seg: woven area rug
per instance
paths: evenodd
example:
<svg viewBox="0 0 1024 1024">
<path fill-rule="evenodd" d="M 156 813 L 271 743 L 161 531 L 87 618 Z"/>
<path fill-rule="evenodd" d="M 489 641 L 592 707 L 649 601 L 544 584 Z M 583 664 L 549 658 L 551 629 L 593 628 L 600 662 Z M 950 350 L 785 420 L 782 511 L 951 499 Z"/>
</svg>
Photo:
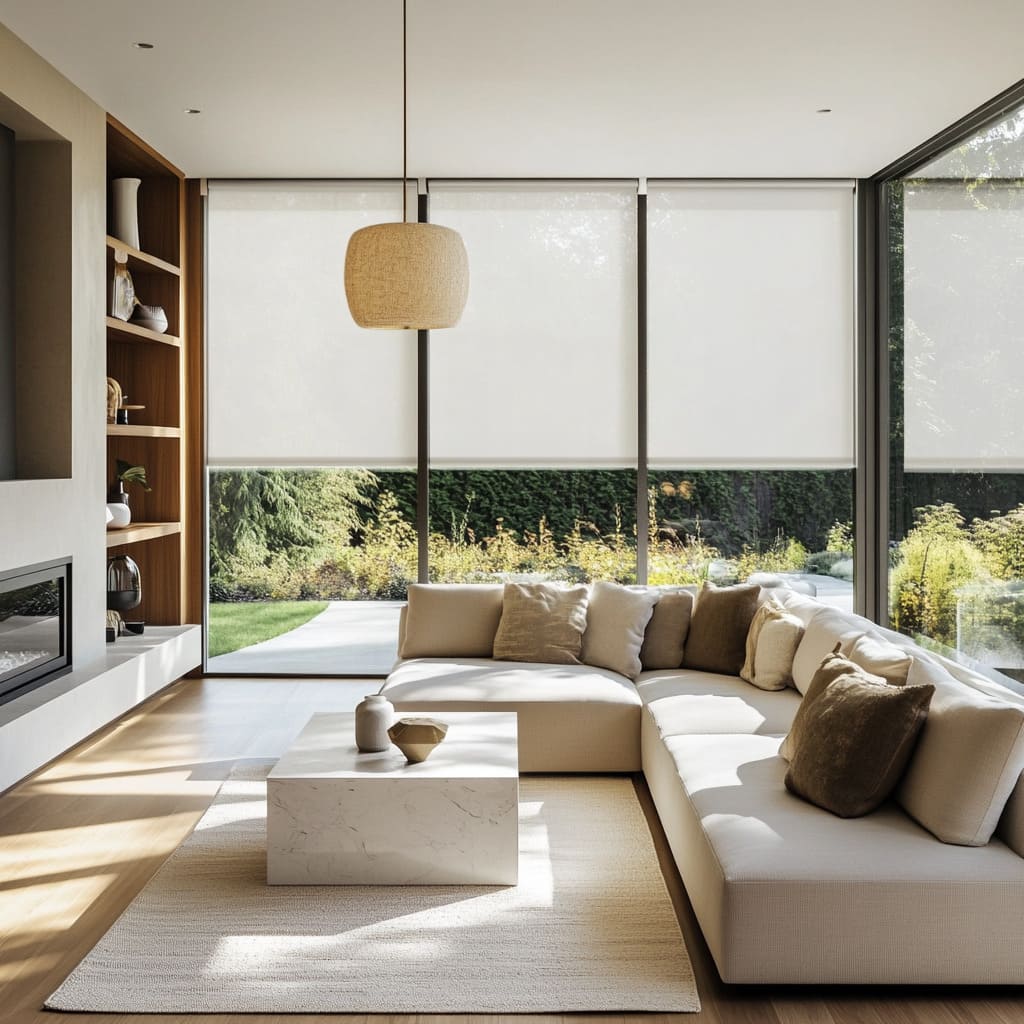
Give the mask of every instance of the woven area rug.
<svg viewBox="0 0 1024 1024">
<path fill-rule="evenodd" d="M 520 785 L 520 884 L 514 887 L 460 886 L 265 886 L 265 823 L 267 766 L 241 768 L 225 784 L 191 836 L 172 855 L 104 937 L 46 1003 L 46 1008 L 71 1011 L 171 1013 L 523 1013 L 585 1011 L 698 1011 L 699 1003 L 690 963 L 642 812 L 629 779 L 609 777 L 526 777 Z"/>
</svg>

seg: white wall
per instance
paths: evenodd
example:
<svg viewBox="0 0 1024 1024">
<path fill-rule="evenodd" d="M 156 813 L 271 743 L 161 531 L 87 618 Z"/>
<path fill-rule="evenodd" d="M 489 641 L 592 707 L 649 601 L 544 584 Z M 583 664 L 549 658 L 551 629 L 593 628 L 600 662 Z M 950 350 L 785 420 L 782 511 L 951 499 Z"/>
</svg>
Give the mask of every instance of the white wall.
<svg viewBox="0 0 1024 1024">
<path fill-rule="evenodd" d="M 104 387 L 106 352 L 103 323 L 105 302 L 105 116 L 103 110 L 0 24 L 0 93 L 71 142 L 72 289 L 71 306 L 72 477 L 60 480 L 0 481 L 0 571 L 69 555 L 73 558 L 73 652 L 76 669 L 87 669 L 100 663 L 104 655 L 105 575 L 105 408 Z"/>
</svg>

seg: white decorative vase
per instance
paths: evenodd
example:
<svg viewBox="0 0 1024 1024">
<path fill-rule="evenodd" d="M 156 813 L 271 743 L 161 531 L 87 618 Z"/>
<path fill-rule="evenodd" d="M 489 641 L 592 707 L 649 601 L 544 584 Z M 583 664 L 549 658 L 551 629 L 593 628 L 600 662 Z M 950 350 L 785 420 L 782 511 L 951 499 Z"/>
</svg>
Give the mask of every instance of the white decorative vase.
<svg viewBox="0 0 1024 1024">
<path fill-rule="evenodd" d="M 142 179 L 136 178 L 117 178 L 112 180 L 112 228 L 114 237 L 136 249 L 140 248 L 138 220 L 138 207 L 137 194 Z"/>
<path fill-rule="evenodd" d="M 107 529 L 118 529 L 123 528 L 129 525 L 131 521 L 131 512 L 130 508 L 127 504 L 117 503 L 108 503 L 106 507 L 108 514 Z"/>
<path fill-rule="evenodd" d="M 379 752 L 387 750 L 391 744 L 388 730 L 394 722 L 395 708 L 382 694 L 367 695 L 355 710 L 355 736 L 358 749 L 363 752 Z"/>
</svg>

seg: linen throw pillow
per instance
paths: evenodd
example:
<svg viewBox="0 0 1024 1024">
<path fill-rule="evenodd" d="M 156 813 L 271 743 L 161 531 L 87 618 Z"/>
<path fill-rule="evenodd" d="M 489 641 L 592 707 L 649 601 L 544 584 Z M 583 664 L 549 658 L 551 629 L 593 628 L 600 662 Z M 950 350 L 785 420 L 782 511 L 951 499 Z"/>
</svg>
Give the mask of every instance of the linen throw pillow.
<svg viewBox="0 0 1024 1024">
<path fill-rule="evenodd" d="M 843 652 L 852 661 L 873 675 L 882 676 L 889 684 L 900 686 L 906 684 L 913 657 L 884 638 L 876 634 L 867 633 L 844 645 Z"/>
<path fill-rule="evenodd" d="M 1024 707 L 999 700 L 979 692 L 953 678 L 942 666 L 914 657 L 907 685 L 933 684 L 935 690 L 928 716 L 912 759 L 895 797 L 907 813 L 944 843 L 977 847 L 989 841 L 1024 767 Z"/>
<path fill-rule="evenodd" d="M 721 588 L 705 581 L 696 601 L 684 650 L 683 667 L 739 676 L 745 660 L 746 640 L 759 599 L 760 586 L 744 584 Z"/>
<path fill-rule="evenodd" d="M 926 716 L 934 688 L 931 684 L 896 687 L 864 680 L 856 673 L 837 676 L 809 705 L 803 721 L 801 738 L 785 777 L 785 787 L 792 793 L 843 818 L 862 816 L 874 810 L 892 793 L 905 769 Z"/>
<path fill-rule="evenodd" d="M 399 657 L 403 659 L 426 657 L 491 657 L 495 635 L 502 612 L 503 588 L 501 584 L 411 584 L 408 589 L 407 610 Z"/>
<path fill-rule="evenodd" d="M 840 643 L 836 642 L 833 652 L 823 658 L 808 687 L 791 725 L 790 730 L 780 746 L 779 756 L 788 761 L 792 760 L 801 742 L 806 720 L 812 705 L 835 679 L 845 675 L 855 676 L 863 681 L 879 685 L 888 685 L 882 677 L 870 674 L 844 656 L 840 654 Z"/>
<path fill-rule="evenodd" d="M 528 584 L 506 583 L 504 587 L 503 608 L 493 645 L 493 658 L 500 660 L 562 664 L 578 664 L 587 622 L 588 588 L 584 585 L 568 587 L 545 583 Z"/>
<path fill-rule="evenodd" d="M 598 581 L 591 586 L 586 615 L 586 630 L 583 636 L 582 661 L 587 664 L 612 670 L 634 680 L 642 669 L 640 654 L 647 626 L 659 595 L 653 590 L 633 590 L 614 582 Z"/>
<path fill-rule="evenodd" d="M 823 658 L 832 651 L 837 643 L 851 643 L 867 631 L 843 612 L 834 607 L 822 607 L 806 623 L 805 632 L 794 657 L 793 672 L 794 685 L 801 694 L 805 694 Z"/>
<path fill-rule="evenodd" d="M 788 613 L 773 594 L 759 606 L 752 620 L 746 643 L 746 659 L 739 676 L 753 685 L 765 690 L 781 690 L 792 684 L 792 666 L 795 653 L 804 632 L 803 622 L 797 617 Z"/>
<path fill-rule="evenodd" d="M 643 670 L 674 669 L 681 666 L 694 603 L 694 595 L 686 591 L 660 592 L 645 632 L 640 655 Z"/>
</svg>

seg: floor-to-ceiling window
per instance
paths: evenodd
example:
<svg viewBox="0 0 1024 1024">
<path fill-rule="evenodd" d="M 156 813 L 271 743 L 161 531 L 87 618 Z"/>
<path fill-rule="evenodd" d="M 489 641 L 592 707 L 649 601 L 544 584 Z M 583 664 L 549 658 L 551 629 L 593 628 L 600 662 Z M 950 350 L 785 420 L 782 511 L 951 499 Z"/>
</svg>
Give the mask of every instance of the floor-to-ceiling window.
<svg viewBox="0 0 1024 1024">
<path fill-rule="evenodd" d="M 472 283 L 467 307 L 457 328 L 430 335 L 430 579 L 451 582 L 491 579 L 636 580 L 637 356 L 637 182 L 430 182 L 430 219 L 460 231 L 470 257 Z"/>
<path fill-rule="evenodd" d="M 1024 672 L 1024 375 L 1024 112 L 1022 108 L 981 130 L 975 136 L 887 186 L 888 225 L 890 429 L 890 542 L 889 615 L 894 627 L 1013 675 Z"/>
<path fill-rule="evenodd" d="M 758 571 L 798 578 L 801 586 L 838 605 L 852 607 L 855 370 L 854 345 L 853 191 L 851 182 L 651 182 L 648 197 L 648 437 L 650 513 L 649 580 L 654 583 L 745 579 Z"/>
<path fill-rule="evenodd" d="M 386 673 L 395 656 L 398 607 L 416 573 L 415 490 L 410 503 L 403 481 L 416 475 L 416 337 L 410 332 L 361 330 L 351 321 L 342 289 L 345 246 L 352 231 L 367 224 L 401 218 L 401 186 L 353 182 L 213 182 L 207 213 L 209 545 L 208 667 L 212 671 L 251 673 Z"/>
</svg>

